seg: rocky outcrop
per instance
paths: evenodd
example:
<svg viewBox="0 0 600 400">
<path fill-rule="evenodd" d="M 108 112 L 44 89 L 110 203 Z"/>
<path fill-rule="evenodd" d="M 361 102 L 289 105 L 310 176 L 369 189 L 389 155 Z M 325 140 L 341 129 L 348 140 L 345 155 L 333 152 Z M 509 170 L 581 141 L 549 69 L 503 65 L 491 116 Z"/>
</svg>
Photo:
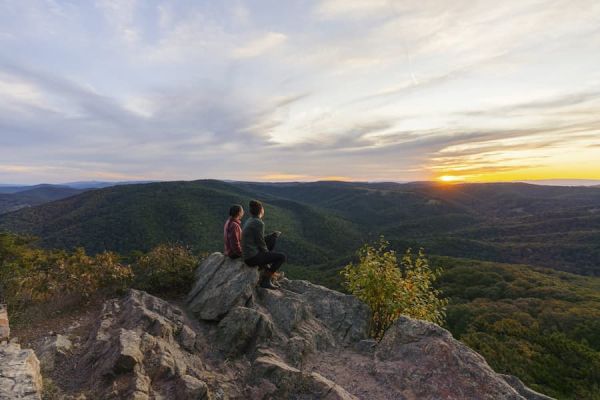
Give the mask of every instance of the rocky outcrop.
<svg viewBox="0 0 600 400">
<path fill-rule="evenodd" d="M 197 268 L 195 285 L 186 300 L 186 306 L 180 306 L 132 289 L 124 297 L 107 302 L 78 355 L 71 355 L 82 378 L 73 394 L 86 392 L 91 398 L 114 399 L 239 399 L 262 400 L 285 399 L 319 400 L 393 399 L 402 400 L 425 399 L 468 399 L 545 400 L 549 399 L 529 389 L 513 378 L 495 373 L 480 355 L 453 338 L 449 332 L 434 324 L 403 317 L 397 320 L 379 343 L 368 338 L 369 309 L 356 298 L 308 282 L 281 279 L 281 290 L 272 291 L 256 287 L 258 271 L 216 253 L 210 256 Z"/>
<path fill-rule="evenodd" d="M 41 395 L 43 387 L 42 382 L 42 376 L 40 372 L 40 364 L 33 350 L 27 349 L 22 349 L 16 340 L 9 341 L 10 337 L 10 330 L 7 309 L 5 305 L 0 304 L 0 400 L 17 399 L 36 400 L 41 399 Z"/>
<path fill-rule="evenodd" d="M 214 390 L 218 389 L 218 380 L 213 373 L 206 368 L 200 352 L 197 348 L 204 346 L 198 340 L 196 331 L 181 309 L 145 292 L 130 290 L 124 298 L 107 302 L 96 326 L 91 333 L 84 347 L 85 357 L 83 367 L 88 369 L 86 386 L 99 398 L 114 399 L 156 399 L 160 398 L 187 399 L 208 399 L 209 385 L 215 385 Z M 226 382 L 228 377 L 221 377 L 221 381 Z"/>
<path fill-rule="evenodd" d="M 255 361 L 253 365 L 254 380 L 261 380 L 266 379 L 271 382 L 274 389 L 267 393 L 273 398 L 281 399 L 292 398 L 301 398 L 331 400 L 357 400 L 357 398 L 349 393 L 343 388 L 316 372 L 306 372 L 290 366 L 281 360 L 276 354 L 267 351 L 260 355 Z"/>
<path fill-rule="evenodd" d="M 18 343 L 12 342 L 0 345 L 0 399 L 13 399 L 36 400 L 41 399 L 42 387 L 42 376 L 40 373 L 40 364 L 32 349 L 23 350 Z"/>
<path fill-rule="evenodd" d="M 0 399 L 5 400 L 12 399 L 35 400 L 41 399 L 42 385 L 42 377 L 40 373 L 40 364 L 33 350 L 27 349 L 21 349 L 20 345 L 14 342 L 8 343 L 4 342 L 0 347 Z"/>
<path fill-rule="evenodd" d="M 521 395 L 500 376 L 493 371 L 481 356 L 460 342 L 454 339 L 448 331 L 434 324 L 403 317 L 401 317 L 390 328 L 375 349 L 373 364 L 376 374 L 405 398 L 432 398 L 437 395 L 446 399 L 470 399 L 493 400 L 497 399 L 516 400 L 522 399 Z"/>
<path fill-rule="evenodd" d="M 252 373 L 247 376 L 246 384 L 258 398 L 353 399 L 357 398 L 380 399 L 491 399 L 520 400 L 530 398 L 526 394 L 535 392 L 515 384 L 493 371 L 481 356 L 452 337 L 450 333 L 437 325 L 404 317 L 397 320 L 379 343 L 367 338 L 369 309 L 355 298 L 305 281 L 281 280 L 281 290 L 274 291 L 255 289 L 256 277 L 254 270 L 215 252 L 196 271 L 197 282 L 188 299 L 189 305 L 200 320 L 218 320 L 218 340 L 220 348 L 230 356 L 244 357 L 251 365 Z M 271 383 L 270 390 L 264 390 L 264 381 Z M 340 359 L 348 360 L 347 365 L 337 365 Z M 371 384 L 373 390 L 362 390 Z M 235 279 L 222 279 L 234 275 Z M 347 388 L 340 382 L 349 383 Z"/>
<path fill-rule="evenodd" d="M 259 274 L 256 268 L 248 268 L 241 262 L 233 260 L 218 253 L 214 253 L 195 271 L 195 283 L 188 297 L 188 309 L 203 320 L 221 320 L 232 307 L 239 306 L 245 306 L 252 297 L 254 290 L 259 278 Z"/>
</svg>

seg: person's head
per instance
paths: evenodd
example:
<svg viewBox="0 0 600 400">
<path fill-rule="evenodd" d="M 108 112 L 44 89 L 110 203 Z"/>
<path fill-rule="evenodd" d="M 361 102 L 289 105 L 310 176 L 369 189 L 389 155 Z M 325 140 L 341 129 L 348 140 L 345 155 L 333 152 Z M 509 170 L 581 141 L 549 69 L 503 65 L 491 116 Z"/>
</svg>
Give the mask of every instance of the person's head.
<svg viewBox="0 0 600 400">
<path fill-rule="evenodd" d="M 244 213 L 243 207 L 241 205 L 235 204 L 231 206 L 229 210 L 229 216 L 233 218 L 240 219 L 243 217 Z"/>
<path fill-rule="evenodd" d="M 264 208 L 261 202 L 257 200 L 251 200 L 249 203 L 249 209 L 250 213 L 253 217 L 262 218 L 264 215 Z"/>
</svg>

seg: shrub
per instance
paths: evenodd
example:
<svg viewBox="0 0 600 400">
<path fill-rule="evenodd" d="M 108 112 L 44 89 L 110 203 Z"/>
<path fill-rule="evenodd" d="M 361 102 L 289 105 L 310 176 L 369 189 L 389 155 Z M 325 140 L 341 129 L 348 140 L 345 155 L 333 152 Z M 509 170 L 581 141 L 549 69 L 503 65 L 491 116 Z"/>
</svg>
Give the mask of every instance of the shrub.
<svg viewBox="0 0 600 400">
<path fill-rule="evenodd" d="M 134 286 L 140 289 L 155 293 L 170 292 L 187 292 L 190 288 L 193 281 L 193 275 L 200 258 L 192 254 L 191 250 L 186 246 L 174 244 L 161 244 L 154 248 L 149 252 L 139 257 L 134 266 L 134 269 L 136 277 Z"/>
<path fill-rule="evenodd" d="M 10 307 L 18 310 L 30 304 L 39 303 L 73 295 L 86 299 L 99 290 L 117 291 L 128 286 L 133 276 L 131 268 L 119 262 L 119 257 L 114 253 L 106 252 L 93 256 L 87 255 L 84 250 L 80 248 L 72 252 L 39 249 L 32 245 L 33 239 L 7 234 L 0 234 L 0 294 Z"/>
<path fill-rule="evenodd" d="M 358 262 L 347 265 L 341 272 L 344 279 L 344 285 L 349 291 L 367 304 L 372 312 L 370 327 L 370 334 L 377 339 L 381 339 L 385 332 L 398 317 L 403 314 L 411 317 L 438 323 L 442 323 L 444 319 L 447 300 L 442 298 L 440 292 L 433 287 L 433 283 L 441 273 L 441 270 L 433 271 L 430 267 L 423 250 L 420 250 L 417 256 L 413 256 L 410 249 L 404 254 L 399 267 L 396 252 L 388 249 L 389 243 L 382 238 L 376 246 L 366 244 L 357 252 Z"/>
</svg>

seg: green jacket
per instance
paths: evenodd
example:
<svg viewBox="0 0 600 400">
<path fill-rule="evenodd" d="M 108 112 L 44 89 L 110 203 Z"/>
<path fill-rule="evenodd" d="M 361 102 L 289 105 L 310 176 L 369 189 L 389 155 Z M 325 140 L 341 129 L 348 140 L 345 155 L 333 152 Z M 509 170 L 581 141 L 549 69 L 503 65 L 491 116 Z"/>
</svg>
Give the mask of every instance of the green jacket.
<svg viewBox="0 0 600 400">
<path fill-rule="evenodd" d="M 264 237 L 264 223 L 260 218 L 252 217 L 245 222 L 242 232 L 241 244 L 242 246 L 242 255 L 244 260 L 251 258 L 258 254 L 260 252 L 268 252 Z"/>
</svg>

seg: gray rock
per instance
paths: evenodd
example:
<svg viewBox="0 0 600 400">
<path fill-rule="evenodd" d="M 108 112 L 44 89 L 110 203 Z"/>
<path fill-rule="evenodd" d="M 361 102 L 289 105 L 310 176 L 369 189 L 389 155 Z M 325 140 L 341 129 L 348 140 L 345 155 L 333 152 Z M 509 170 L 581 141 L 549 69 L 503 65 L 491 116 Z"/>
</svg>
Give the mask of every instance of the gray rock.
<svg viewBox="0 0 600 400">
<path fill-rule="evenodd" d="M 368 306 L 353 296 L 344 294 L 330 289 L 301 280 L 293 280 L 283 279 L 281 283 L 282 288 L 296 293 L 301 294 L 303 300 L 311 310 L 315 317 L 324 323 L 331 331 L 336 338 L 338 342 L 346 344 L 358 341 L 368 337 L 368 333 L 370 314 Z"/>
<path fill-rule="evenodd" d="M 195 272 L 196 281 L 187 299 L 188 307 L 199 319 L 219 321 L 233 308 L 237 306 L 245 306 L 253 295 L 255 287 L 259 279 L 259 273 L 257 269 L 246 266 L 242 261 L 234 260 L 224 256 L 220 253 L 213 253 L 199 266 Z"/>
<path fill-rule="evenodd" d="M 194 348 L 197 334 L 189 327 L 186 325 L 184 325 L 181 330 L 179 334 L 179 340 L 182 346 L 187 350 L 191 352 L 194 351 Z"/>
<path fill-rule="evenodd" d="M 377 345 L 377 341 L 373 339 L 366 339 L 358 342 L 354 345 L 354 349 L 355 349 L 360 352 L 371 352 L 375 351 Z"/>
<path fill-rule="evenodd" d="M 44 340 L 37 350 L 38 357 L 41 367 L 44 372 L 49 372 L 54 370 L 57 362 L 57 360 L 65 359 L 72 350 L 72 342 L 65 336 L 58 334 L 44 339 Z"/>
<path fill-rule="evenodd" d="M 518 378 L 514 376 L 510 375 L 499 374 L 502 378 L 518 392 L 523 397 L 528 400 L 552 400 L 552 398 L 537 392 L 525 386 L 523 382 Z"/>
<path fill-rule="evenodd" d="M 303 372 L 286 364 L 283 360 L 272 354 L 268 354 L 257 358 L 253 366 L 254 380 L 266 379 L 274 384 L 276 390 L 273 394 L 273 398 L 300 398 L 308 400 L 357 400 L 357 398 L 349 393 L 338 385 L 315 372 Z"/>
<path fill-rule="evenodd" d="M 258 311 L 250 308 L 242 307 L 234 307 L 218 325 L 218 332 L 217 339 L 220 349 L 230 356 L 240 355 L 248 351 L 251 344 L 257 344 L 270 339 L 273 333 L 273 324 L 269 317 Z"/>
<path fill-rule="evenodd" d="M 448 331 L 434 324 L 401 316 L 386 333 L 377 347 L 375 354 L 375 373 L 405 398 L 432 399 L 461 399 L 494 400 L 498 399 L 511 400 L 524 400 L 522 396 L 500 376 L 492 370 L 481 356 L 460 342 L 454 339 Z"/>
<path fill-rule="evenodd" d="M 206 372 L 203 361 L 186 348 L 194 348 L 193 344 L 198 334 L 188 323 L 182 311 L 169 303 L 143 292 L 132 290 L 122 299 L 112 300 L 105 303 L 100 320 L 84 345 L 82 354 L 87 354 L 81 369 L 89 372 L 80 371 L 84 376 L 88 376 L 87 385 L 91 393 L 98 398 L 130 399 L 173 398 L 173 393 L 178 393 L 182 399 L 204 399 L 209 395 L 207 386 L 199 377 Z M 190 377 L 190 370 L 195 375 Z"/>
<path fill-rule="evenodd" d="M 298 337 L 302 339 L 295 344 L 303 344 L 297 348 L 302 349 L 302 354 L 308 354 L 317 350 L 325 350 L 336 346 L 335 334 L 330 330 L 326 324 L 315 316 L 309 303 L 301 294 L 285 290 L 279 290 L 275 291 L 267 290 L 262 290 L 257 297 L 257 304 L 265 310 L 271 317 L 278 332 L 282 332 L 283 342 L 283 349 L 289 351 L 288 342 L 288 338 Z M 301 359 L 300 354 L 292 354 L 292 358 Z"/>
<path fill-rule="evenodd" d="M 180 380 L 176 390 L 177 396 L 176 398 L 180 400 L 199 400 L 208 399 L 208 389 L 207 384 L 189 375 L 184 375 Z"/>
<path fill-rule="evenodd" d="M 0 344 L 0 399 L 7 399 L 40 400 L 43 385 L 39 362 L 33 350 L 27 349 L 23 349 L 15 342 Z"/>
</svg>

